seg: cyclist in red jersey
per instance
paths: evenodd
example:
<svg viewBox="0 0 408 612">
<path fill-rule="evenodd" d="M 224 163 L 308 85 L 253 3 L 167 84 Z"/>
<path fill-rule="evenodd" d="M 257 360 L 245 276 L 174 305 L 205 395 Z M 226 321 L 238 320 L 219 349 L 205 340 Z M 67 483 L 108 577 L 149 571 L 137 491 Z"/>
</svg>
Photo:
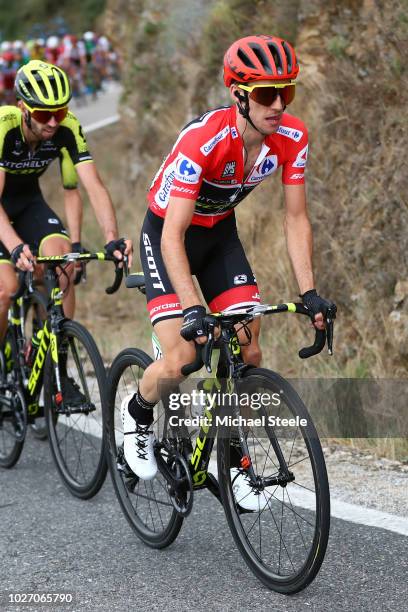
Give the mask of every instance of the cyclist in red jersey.
<svg viewBox="0 0 408 612">
<path fill-rule="evenodd" d="M 308 143 L 306 127 L 302 121 L 284 112 L 295 96 L 295 80 L 299 70 L 294 49 L 284 40 L 271 36 L 250 36 L 234 42 L 224 56 L 224 81 L 230 92 L 234 105 L 213 110 L 190 122 L 181 132 L 172 150 L 155 176 L 149 192 L 149 208 L 142 228 L 140 254 L 145 275 L 148 309 L 163 351 L 163 358 L 150 365 L 145 371 L 138 392 L 125 398 L 122 405 L 125 457 L 132 470 L 141 478 L 152 479 L 158 471 L 153 450 L 154 439 L 150 427 L 153 417 L 152 408 L 158 400 L 158 382 L 166 379 L 181 380 L 181 367 L 195 358 L 195 342 L 202 343 L 206 341 L 203 319 L 206 313 L 192 279 L 195 273 L 205 300 L 212 311 L 229 310 L 259 303 L 259 289 L 237 234 L 234 209 L 258 184 L 281 168 L 286 210 L 285 227 L 288 251 L 304 303 L 314 315 L 314 326 L 324 329 L 324 315 L 329 303 L 316 293 L 312 267 L 312 232 L 307 213 L 304 178 Z M 252 340 L 249 346 L 242 346 L 244 361 L 260 366 L 259 319 L 251 324 Z M 247 509 L 251 509 L 250 498 L 254 493 L 249 489 Z"/>
</svg>

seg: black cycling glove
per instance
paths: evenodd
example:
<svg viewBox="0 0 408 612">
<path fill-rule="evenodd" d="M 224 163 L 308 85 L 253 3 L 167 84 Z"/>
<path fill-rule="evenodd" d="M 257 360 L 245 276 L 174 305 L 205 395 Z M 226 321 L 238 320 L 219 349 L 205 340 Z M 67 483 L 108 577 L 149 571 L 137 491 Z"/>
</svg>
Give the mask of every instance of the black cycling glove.
<svg viewBox="0 0 408 612">
<path fill-rule="evenodd" d="M 318 295 L 316 289 L 311 289 L 300 296 L 303 304 L 310 312 L 314 321 L 316 314 L 321 312 L 324 318 L 326 318 L 328 308 L 333 307 L 334 303 L 330 301 L 325 299 Z"/>
<path fill-rule="evenodd" d="M 125 238 L 121 238 L 116 240 L 112 240 L 106 244 L 105 243 L 104 250 L 106 255 L 113 256 L 114 252 L 118 250 L 123 254 L 126 248 Z"/>
<path fill-rule="evenodd" d="M 86 249 L 85 249 L 81 243 L 82 242 L 73 242 L 71 246 L 71 251 L 74 253 L 78 253 L 82 254 L 90 252 Z"/>
<path fill-rule="evenodd" d="M 10 255 L 11 260 L 15 266 L 17 263 L 23 250 L 25 245 L 24 243 L 21 243 L 15 247 L 14 248 L 11 252 Z"/>
<path fill-rule="evenodd" d="M 183 310 L 184 319 L 180 333 L 183 338 L 188 341 L 194 340 L 195 338 L 206 335 L 204 327 L 204 322 L 203 320 L 206 315 L 206 309 L 201 305 L 196 305 Z"/>
</svg>

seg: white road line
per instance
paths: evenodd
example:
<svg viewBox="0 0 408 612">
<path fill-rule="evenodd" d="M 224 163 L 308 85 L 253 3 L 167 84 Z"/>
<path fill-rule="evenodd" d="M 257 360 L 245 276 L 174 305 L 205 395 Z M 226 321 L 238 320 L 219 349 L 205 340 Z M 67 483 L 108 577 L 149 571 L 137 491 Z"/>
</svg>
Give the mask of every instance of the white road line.
<svg viewBox="0 0 408 612">
<path fill-rule="evenodd" d="M 83 126 L 83 130 L 85 133 L 89 133 L 93 131 L 97 130 L 111 124 L 118 122 L 120 118 L 119 114 L 116 114 L 101 120 L 97 121 L 86 126 Z"/>
<path fill-rule="evenodd" d="M 337 518 L 350 522 L 383 529 L 398 533 L 408 537 L 408 519 L 400 516 L 350 503 L 331 497 L 331 516 Z M 290 490 L 291 501 L 306 509 L 313 509 L 315 504 L 314 499 L 314 495 L 305 491 L 301 491 L 297 488 L 294 490 L 292 486 Z"/>
<path fill-rule="evenodd" d="M 331 497 L 331 517 L 338 518 L 350 522 L 387 530 L 406 536 L 408 536 L 408 518 L 402 517 L 385 512 L 342 501 L 338 499 Z M 313 494 L 292 485 L 288 485 L 290 498 L 292 503 L 306 509 L 314 510 L 315 506 L 315 498 Z M 215 459 L 210 461 L 209 471 L 217 476 L 217 467 Z"/>
<path fill-rule="evenodd" d="M 408 518 L 402 517 L 385 512 L 342 501 L 331 496 L 331 516 L 337 518 L 354 523 L 387 530 L 406 536 L 408 536 Z M 293 484 L 288 486 L 290 498 L 293 504 L 306 509 L 314 510 L 315 506 L 315 498 L 313 494 L 301 489 Z M 102 423 L 92 419 L 82 416 L 74 426 L 71 422 L 70 425 L 78 429 L 83 430 L 88 434 L 100 438 L 102 434 Z M 215 459 L 210 459 L 209 471 L 217 477 L 217 464 Z"/>
</svg>

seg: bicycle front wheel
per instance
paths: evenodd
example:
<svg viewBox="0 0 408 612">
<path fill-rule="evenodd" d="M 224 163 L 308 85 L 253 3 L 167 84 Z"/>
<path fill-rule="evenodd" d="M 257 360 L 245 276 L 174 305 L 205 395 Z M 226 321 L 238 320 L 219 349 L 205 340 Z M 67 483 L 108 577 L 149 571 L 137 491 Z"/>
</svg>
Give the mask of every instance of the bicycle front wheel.
<svg viewBox="0 0 408 612">
<path fill-rule="evenodd" d="M 44 393 L 45 415 L 52 454 L 63 481 L 73 495 L 86 500 L 95 495 L 101 487 L 106 477 L 107 465 L 105 454 L 105 433 L 103 423 L 103 406 L 106 400 L 106 378 L 105 369 L 98 349 L 90 333 L 81 325 L 74 321 L 67 320 L 63 324 L 59 339 L 58 355 L 62 392 L 62 401 L 57 392 L 54 364 L 50 350 L 48 353 L 44 373 Z"/>
<path fill-rule="evenodd" d="M 245 372 L 239 384 L 238 407 L 231 415 L 232 421 L 220 428 L 217 446 L 220 490 L 228 523 L 238 548 L 250 569 L 268 588 L 284 594 L 293 594 L 303 589 L 314 579 L 322 564 L 328 542 L 330 519 L 330 503 L 328 479 L 320 441 L 307 409 L 291 385 L 277 374 L 266 369 L 254 368 Z M 238 421 L 242 425 L 241 434 L 246 440 L 249 456 L 244 458 L 239 439 Z M 249 477 L 248 465 L 253 466 L 256 484 Z M 243 487 L 238 485 L 238 478 L 246 481 Z M 285 477 L 284 469 L 285 463 L 290 475 Z M 232 450 L 238 444 L 238 452 Z"/>
<path fill-rule="evenodd" d="M 106 417 L 108 433 L 107 447 L 109 468 L 118 500 L 131 527 L 143 542 L 153 548 L 163 548 L 171 544 L 177 536 L 183 523 L 183 518 L 177 513 L 171 499 L 166 481 L 159 471 L 153 480 L 140 480 L 130 469 L 125 460 L 123 450 L 123 426 L 121 416 L 121 403 L 126 396 L 137 391 L 144 370 L 152 363 L 152 359 L 141 350 L 129 348 L 120 352 L 111 365 L 108 378 L 108 411 Z M 163 433 L 164 421 L 162 412 L 156 407 L 153 427 L 157 441 Z"/>
</svg>

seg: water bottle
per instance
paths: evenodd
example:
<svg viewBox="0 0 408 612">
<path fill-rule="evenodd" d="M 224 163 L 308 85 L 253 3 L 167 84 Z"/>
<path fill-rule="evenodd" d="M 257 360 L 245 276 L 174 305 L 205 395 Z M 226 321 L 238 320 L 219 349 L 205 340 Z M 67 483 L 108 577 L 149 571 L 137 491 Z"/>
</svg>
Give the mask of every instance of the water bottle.
<svg viewBox="0 0 408 612">
<path fill-rule="evenodd" d="M 25 361 L 27 366 L 31 368 L 34 363 L 37 352 L 40 345 L 42 336 L 43 334 L 43 330 L 38 330 L 32 337 L 30 341 L 28 341 L 27 346 L 25 350 Z"/>
</svg>

